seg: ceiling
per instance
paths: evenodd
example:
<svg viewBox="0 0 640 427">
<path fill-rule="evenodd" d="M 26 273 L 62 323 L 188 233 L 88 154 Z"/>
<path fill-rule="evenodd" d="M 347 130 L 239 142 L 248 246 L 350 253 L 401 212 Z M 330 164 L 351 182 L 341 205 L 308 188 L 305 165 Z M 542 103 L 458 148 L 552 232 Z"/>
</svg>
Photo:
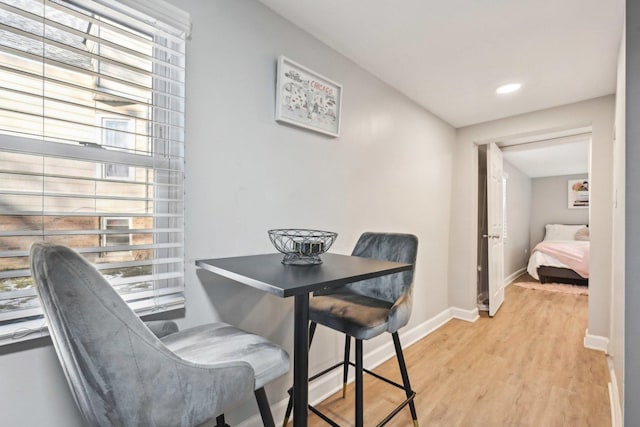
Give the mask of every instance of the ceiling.
<svg viewBox="0 0 640 427">
<path fill-rule="evenodd" d="M 526 175 L 533 178 L 579 174 L 584 174 L 588 173 L 590 142 L 590 135 L 583 135 L 578 137 L 564 140 L 551 140 L 501 147 L 503 154 L 503 158 Z"/>
<path fill-rule="evenodd" d="M 383 0 L 258 0 L 265 5 L 366 69 L 456 128 L 615 93 L 617 59 L 624 18 L 624 0 L 405 0 L 398 2 Z M 504 151 L 505 159 L 532 178 L 588 172 L 589 137 L 556 140 L 557 135 L 542 144 L 528 140 L 508 141 L 500 145 L 523 144 Z M 495 90 L 500 84 L 522 82 L 522 90 L 506 95 L 496 95 Z M 330 71 L 322 71 L 330 78 Z"/>
<path fill-rule="evenodd" d="M 265 5 L 366 69 L 456 128 L 614 93 L 617 59 L 624 17 L 624 0 L 405 0 L 401 2 L 385 0 L 258 0 Z M 519 81 L 523 86 L 519 92 L 500 96 L 494 92 L 500 84 Z M 322 72 L 331 78 L 330 71 Z"/>
</svg>

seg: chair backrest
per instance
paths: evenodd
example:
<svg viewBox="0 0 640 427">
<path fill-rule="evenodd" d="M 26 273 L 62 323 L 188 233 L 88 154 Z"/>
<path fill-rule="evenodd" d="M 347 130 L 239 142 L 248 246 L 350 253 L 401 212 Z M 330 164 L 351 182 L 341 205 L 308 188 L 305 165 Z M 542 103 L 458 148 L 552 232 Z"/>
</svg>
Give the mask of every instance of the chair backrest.
<svg viewBox="0 0 640 427">
<path fill-rule="evenodd" d="M 89 425 L 112 426 L 159 425 L 189 425 L 180 419 L 185 413 L 170 414 L 171 400 L 183 401 L 176 371 L 179 358 L 166 348 L 133 312 L 99 272 L 78 253 L 64 246 L 36 242 L 31 249 L 31 268 L 56 351 L 77 404 Z M 165 414 L 162 405 L 168 409 Z"/>
<path fill-rule="evenodd" d="M 345 286 L 350 292 L 382 300 L 392 304 L 387 321 L 387 330 L 392 333 L 408 323 L 412 309 L 412 290 L 415 267 L 408 271 L 352 283 Z M 416 236 L 409 234 L 385 233 L 376 233 L 366 232 L 361 235 L 351 255 L 390 261 L 415 264 L 417 254 L 418 240 Z"/>
<path fill-rule="evenodd" d="M 361 235 L 351 255 L 357 256 L 390 261 L 415 264 L 417 254 L 418 240 L 416 236 L 410 234 L 382 233 L 365 232 Z M 400 298 L 410 296 L 413 281 L 414 269 L 412 270 L 353 283 L 347 285 L 351 292 L 383 300 L 395 304 Z"/>
</svg>

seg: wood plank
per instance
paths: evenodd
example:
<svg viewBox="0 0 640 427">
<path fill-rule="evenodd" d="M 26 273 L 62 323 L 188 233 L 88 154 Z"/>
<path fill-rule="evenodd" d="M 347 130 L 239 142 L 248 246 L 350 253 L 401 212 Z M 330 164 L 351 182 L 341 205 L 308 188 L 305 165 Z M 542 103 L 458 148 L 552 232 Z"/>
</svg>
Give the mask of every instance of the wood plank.
<svg viewBox="0 0 640 427">
<path fill-rule="evenodd" d="M 585 349 L 582 342 L 587 324 L 587 296 L 524 289 L 513 285 L 507 288 L 506 302 L 493 320 L 484 315 L 474 324 L 454 319 L 404 351 L 413 388 L 417 393 L 416 404 L 420 426 L 488 426 L 606 426 L 611 424 L 607 384 L 609 380 L 606 358 L 602 352 Z M 374 425 L 403 399 L 403 392 L 365 374 L 365 425 Z M 354 385 L 349 384 L 347 399 L 342 399 L 340 391 L 317 406 L 343 426 L 353 426 Z M 400 382 L 396 358 L 392 358 L 375 370 Z M 408 408 L 403 410 L 387 425 L 397 427 L 413 425 Z M 315 415 L 309 414 L 309 427 L 327 425 Z"/>
</svg>

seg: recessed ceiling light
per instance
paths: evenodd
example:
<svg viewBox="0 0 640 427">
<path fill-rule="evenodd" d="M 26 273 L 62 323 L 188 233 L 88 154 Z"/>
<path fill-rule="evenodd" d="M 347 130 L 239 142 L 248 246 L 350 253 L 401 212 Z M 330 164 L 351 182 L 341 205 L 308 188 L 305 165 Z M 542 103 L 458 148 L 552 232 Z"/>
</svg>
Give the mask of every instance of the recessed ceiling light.
<svg viewBox="0 0 640 427">
<path fill-rule="evenodd" d="M 501 86 L 496 89 L 496 93 L 501 94 L 506 94 L 511 93 L 517 91 L 523 86 L 519 83 L 509 83 L 511 84 L 506 84 Z"/>
</svg>

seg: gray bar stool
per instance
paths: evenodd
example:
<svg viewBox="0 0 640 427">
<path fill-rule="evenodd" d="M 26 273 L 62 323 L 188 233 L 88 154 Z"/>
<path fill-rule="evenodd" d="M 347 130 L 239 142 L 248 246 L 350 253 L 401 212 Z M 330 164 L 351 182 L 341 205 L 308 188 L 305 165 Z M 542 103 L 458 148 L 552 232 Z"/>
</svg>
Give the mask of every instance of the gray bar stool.
<svg viewBox="0 0 640 427">
<path fill-rule="evenodd" d="M 414 269 L 408 271 L 352 283 L 328 292 L 316 292 L 310 300 L 309 317 L 311 321 L 309 345 L 311 344 L 317 323 L 346 334 L 344 360 L 310 378 L 311 381 L 341 366 L 343 367 L 343 397 L 345 397 L 349 365 L 355 366 L 356 397 L 355 402 L 355 425 L 359 427 L 363 426 L 363 371 L 405 391 L 407 398 L 377 425 L 383 426 L 404 407 L 409 406 L 414 425 L 419 426 L 414 403 L 415 393 L 411 387 L 398 334 L 399 329 L 407 324 L 410 317 L 412 302 L 412 289 Z M 361 235 L 352 253 L 356 256 L 414 264 L 416 260 L 418 241 L 416 236 L 408 234 L 374 233 L 367 232 Z M 385 332 L 391 332 L 403 382 L 402 386 L 363 368 L 363 357 L 362 342 L 377 336 Z M 332 426 L 339 425 L 310 405 L 309 409 Z M 355 364 L 349 361 L 351 337 L 355 338 Z M 283 426 L 286 426 L 291 415 L 292 401 L 290 396 Z"/>
<path fill-rule="evenodd" d="M 215 420 L 218 426 L 225 426 L 224 414 L 254 394 L 265 426 L 274 425 L 264 385 L 289 371 L 289 356 L 283 349 L 264 338 L 241 330 L 225 323 L 219 322 L 178 331 L 175 322 L 155 322 L 146 326 L 115 291 L 99 271 L 75 251 L 62 245 L 35 243 L 31 249 L 31 267 L 54 346 L 77 405 L 89 426 L 113 426 L 130 427 L 145 426 L 168 427 L 193 427 Z"/>
</svg>

